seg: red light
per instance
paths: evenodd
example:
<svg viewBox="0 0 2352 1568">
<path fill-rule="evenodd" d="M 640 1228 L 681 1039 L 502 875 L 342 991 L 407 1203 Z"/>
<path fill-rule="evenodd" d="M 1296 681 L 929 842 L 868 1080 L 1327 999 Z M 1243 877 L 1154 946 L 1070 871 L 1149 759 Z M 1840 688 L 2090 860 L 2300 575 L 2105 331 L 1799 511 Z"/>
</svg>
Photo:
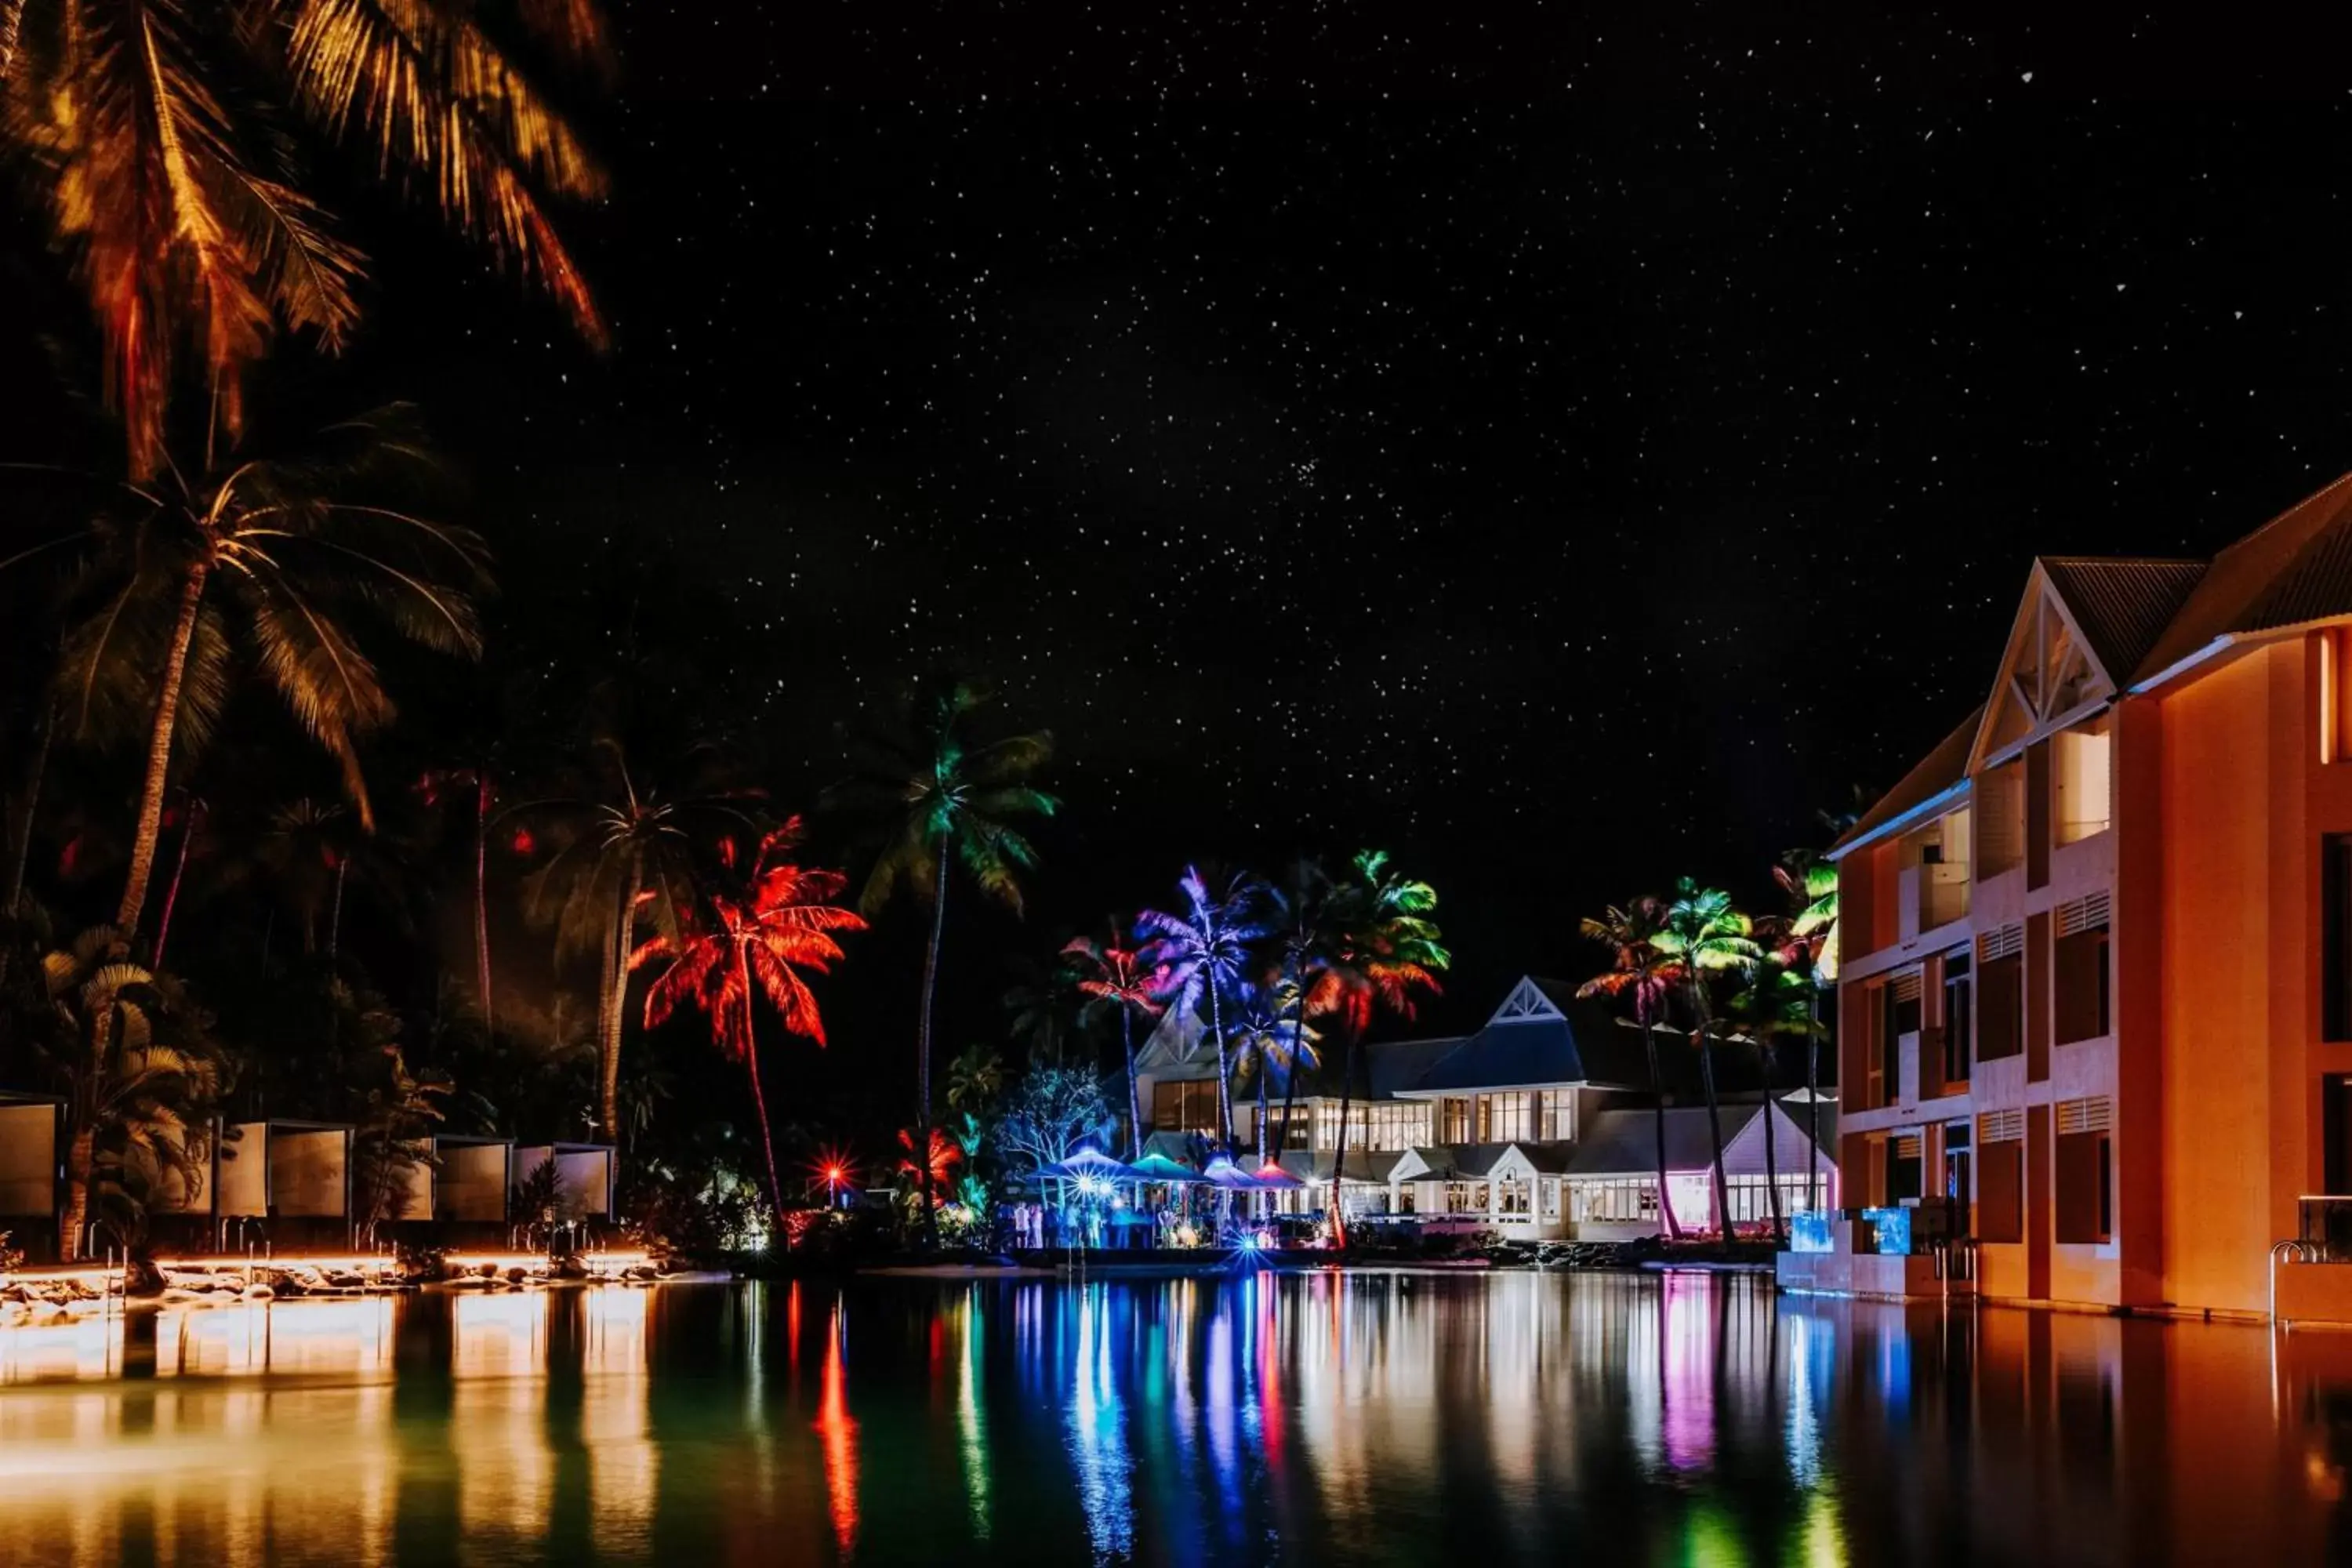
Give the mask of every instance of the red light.
<svg viewBox="0 0 2352 1568">
<path fill-rule="evenodd" d="M 534 837 L 529 830 L 520 828 L 515 831 L 512 838 L 511 847 L 514 853 L 520 855 L 528 855 L 533 852 L 535 845 Z"/>
</svg>

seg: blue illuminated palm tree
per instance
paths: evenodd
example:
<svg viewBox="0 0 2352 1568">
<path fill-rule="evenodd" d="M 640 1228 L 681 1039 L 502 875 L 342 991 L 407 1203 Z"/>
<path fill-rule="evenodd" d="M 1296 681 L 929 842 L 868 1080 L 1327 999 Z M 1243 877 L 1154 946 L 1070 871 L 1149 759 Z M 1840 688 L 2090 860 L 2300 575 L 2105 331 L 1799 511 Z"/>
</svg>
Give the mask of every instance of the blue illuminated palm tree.
<svg viewBox="0 0 2352 1568">
<path fill-rule="evenodd" d="M 1263 885 L 1244 872 L 1233 875 L 1215 891 L 1197 867 L 1188 867 L 1179 885 L 1186 904 L 1182 913 L 1142 910 L 1136 919 L 1137 934 L 1155 940 L 1158 962 L 1166 968 L 1170 1002 L 1181 1015 L 1205 1018 L 1218 1054 L 1219 1135 L 1228 1152 L 1234 1144 L 1230 1087 L 1231 1060 L 1223 1007 L 1253 959 L 1253 948 L 1274 929 L 1265 917 Z"/>
</svg>

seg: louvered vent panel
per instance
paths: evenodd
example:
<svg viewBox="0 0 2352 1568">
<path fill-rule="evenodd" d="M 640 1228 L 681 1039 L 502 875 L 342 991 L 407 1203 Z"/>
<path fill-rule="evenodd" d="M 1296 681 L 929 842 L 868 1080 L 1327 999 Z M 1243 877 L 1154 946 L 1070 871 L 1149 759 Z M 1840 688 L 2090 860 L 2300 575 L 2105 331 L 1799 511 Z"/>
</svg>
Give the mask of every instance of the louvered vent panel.
<svg viewBox="0 0 2352 1568">
<path fill-rule="evenodd" d="M 2025 1116 L 2021 1108 L 1982 1112 L 1978 1119 L 1979 1135 L 1981 1142 L 1988 1142 L 2021 1140 L 2024 1135 Z"/>
<path fill-rule="evenodd" d="M 1922 998 L 1922 976 L 1918 971 L 1913 970 L 1896 976 L 1894 982 L 1895 995 L 1897 1002 L 1916 1002 Z"/>
<path fill-rule="evenodd" d="M 2021 952 L 2023 944 L 2023 928 L 2021 923 L 1998 929 L 1979 937 L 1979 957 L 1988 962 L 2017 955 Z"/>
<path fill-rule="evenodd" d="M 2062 1135 L 2105 1131 L 2111 1128 L 2111 1100 L 2103 1096 L 2060 1102 L 2057 1107 L 2057 1131 Z"/>
<path fill-rule="evenodd" d="M 1922 1151 L 1920 1135 L 1915 1133 L 1899 1136 L 1894 1140 L 1896 1158 L 1914 1159 L 1920 1157 Z"/>
<path fill-rule="evenodd" d="M 2106 927 L 2110 921 L 2111 894 L 2102 891 L 2058 906 L 2058 935 L 2064 937 Z"/>
</svg>

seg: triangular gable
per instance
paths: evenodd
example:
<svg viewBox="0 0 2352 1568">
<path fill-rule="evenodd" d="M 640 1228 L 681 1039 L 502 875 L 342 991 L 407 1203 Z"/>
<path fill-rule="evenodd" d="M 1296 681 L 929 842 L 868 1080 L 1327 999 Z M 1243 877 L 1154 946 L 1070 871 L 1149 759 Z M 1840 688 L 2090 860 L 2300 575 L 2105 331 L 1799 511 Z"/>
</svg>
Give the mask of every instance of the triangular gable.
<svg viewBox="0 0 2352 1568">
<path fill-rule="evenodd" d="M 1565 1022 L 1565 1016 L 1532 977 L 1523 977 L 1489 1019 L 1489 1025 L 1538 1022 Z"/>
<path fill-rule="evenodd" d="M 1165 1012 L 1137 1056 L 1138 1070 L 1150 1070 L 1190 1065 L 1200 1058 L 1208 1033 L 1202 1021 L 1183 1008 L 1171 1007 Z"/>
<path fill-rule="evenodd" d="M 1434 1152 L 1415 1147 L 1405 1151 L 1391 1173 L 1390 1180 L 1394 1181 L 1437 1178 L 1452 1171 L 1452 1163 Z"/>
<path fill-rule="evenodd" d="M 2067 717 L 2116 693 L 2119 683 L 2101 665 L 2091 642 L 2038 561 L 2032 571 L 1971 751 L 1968 773 L 1976 773 L 1985 763 L 2052 729 Z"/>
<path fill-rule="evenodd" d="M 1766 1110 L 1773 1119 L 1774 1161 L 1782 1180 L 1803 1176 L 1809 1167 L 1811 1145 L 1804 1130 L 1777 1101 L 1767 1103 Z M 1727 1139 L 1723 1155 L 1726 1175 L 1759 1176 L 1768 1173 L 1765 1153 L 1765 1114 L 1750 1114 L 1745 1125 Z M 1833 1171 L 1836 1163 L 1833 1148 L 1824 1147 L 1822 1152 L 1822 1164 Z"/>
</svg>

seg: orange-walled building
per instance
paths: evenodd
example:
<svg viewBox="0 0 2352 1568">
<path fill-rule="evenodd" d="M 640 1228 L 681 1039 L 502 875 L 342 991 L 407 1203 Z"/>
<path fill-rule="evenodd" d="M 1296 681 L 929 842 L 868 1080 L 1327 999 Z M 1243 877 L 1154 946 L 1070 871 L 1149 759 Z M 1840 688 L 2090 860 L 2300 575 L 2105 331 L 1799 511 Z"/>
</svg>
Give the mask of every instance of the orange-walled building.
<svg viewBox="0 0 2352 1568">
<path fill-rule="evenodd" d="M 2352 1207 L 2305 1201 L 2352 1191 L 2352 477 L 2348 475 L 2209 561 L 2052 558 L 2036 561 L 1985 702 L 1832 848 L 1841 874 L 1841 1161 L 1848 1205 L 1950 1196 L 1974 1238 L 1974 1289 L 1986 1300 L 2261 1315 L 2270 1310 L 2274 1243 L 2307 1237 L 2277 1270 L 2280 1318 L 2352 1321 Z"/>
</svg>

